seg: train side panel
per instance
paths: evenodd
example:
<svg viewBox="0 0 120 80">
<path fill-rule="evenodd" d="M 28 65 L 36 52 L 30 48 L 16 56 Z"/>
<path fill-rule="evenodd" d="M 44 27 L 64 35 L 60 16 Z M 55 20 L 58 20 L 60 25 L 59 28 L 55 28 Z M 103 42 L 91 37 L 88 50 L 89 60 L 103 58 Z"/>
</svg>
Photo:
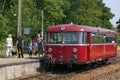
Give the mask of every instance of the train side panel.
<svg viewBox="0 0 120 80">
<path fill-rule="evenodd" d="M 105 56 L 104 53 L 104 45 L 99 45 L 93 44 L 95 45 L 91 45 L 90 48 L 90 53 L 89 51 L 90 55 L 89 57 L 91 58 L 89 58 L 90 60 L 90 61 L 102 58 Z"/>
<path fill-rule="evenodd" d="M 95 60 L 108 58 L 113 57 L 117 55 L 116 50 L 117 50 L 116 45 L 117 44 L 100 44 L 102 45 L 98 44 L 100 45 L 91 45 L 90 48 L 90 52 L 87 53 L 91 56 L 87 56 L 89 57 L 89 61 L 94 61 Z"/>
<path fill-rule="evenodd" d="M 117 54 L 116 50 L 117 52 L 117 45 L 115 44 L 110 43 L 112 44 L 106 44 L 105 47 L 105 57 L 110 57 L 118 55 Z"/>
</svg>

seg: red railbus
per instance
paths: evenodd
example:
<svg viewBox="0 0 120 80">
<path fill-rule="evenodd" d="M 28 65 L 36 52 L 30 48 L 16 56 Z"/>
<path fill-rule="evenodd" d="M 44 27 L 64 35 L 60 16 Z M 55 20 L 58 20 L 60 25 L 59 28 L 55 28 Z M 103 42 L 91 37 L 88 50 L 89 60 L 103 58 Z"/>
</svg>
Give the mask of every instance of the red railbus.
<svg viewBox="0 0 120 80">
<path fill-rule="evenodd" d="M 45 54 L 43 58 L 44 62 L 48 63 L 49 64 L 85 64 L 98 61 L 105 61 L 112 57 L 115 57 L 117 54 L 117 46 L 116 39 L 117 41 L 116 32 L 111 30 L 102 28 L 94 27 L 85 26 L 81 25 L 67 24 L 61 24 L 63 25 L 59 25 L 48 27 L 46 30 L 46 38 L 44 46 L 45 46 Z"/>
</svg>

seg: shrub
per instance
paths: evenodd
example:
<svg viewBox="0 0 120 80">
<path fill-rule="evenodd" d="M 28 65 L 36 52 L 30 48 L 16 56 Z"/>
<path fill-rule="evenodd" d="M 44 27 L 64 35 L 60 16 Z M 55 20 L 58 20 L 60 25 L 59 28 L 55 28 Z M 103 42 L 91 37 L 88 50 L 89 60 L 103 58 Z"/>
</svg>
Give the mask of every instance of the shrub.
<svg viewBox="0 0 120 80">
<path fill-rule="evenodd" d="M 5 54 L 2 54 L 1 52 L 0 57 L 1 58 L 5 58 Z"/>
</svg>

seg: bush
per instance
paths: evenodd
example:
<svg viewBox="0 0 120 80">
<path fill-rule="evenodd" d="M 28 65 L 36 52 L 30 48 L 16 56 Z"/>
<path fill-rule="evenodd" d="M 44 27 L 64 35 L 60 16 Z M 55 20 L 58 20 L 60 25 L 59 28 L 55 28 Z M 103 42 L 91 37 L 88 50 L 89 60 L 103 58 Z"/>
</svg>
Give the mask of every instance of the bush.
<svg viewBox="0 0 120 80">
<path fill-rule="evenodd" d="M 0 54 L 0 58 L 5 58 L 6 57 L 5 54 Z"/>
<path fill-rule="evenodd" d="M 4 41 L 0 41 L 0 51 L 7 49 L 6 48 L 5 42 Z"/>
</svg>

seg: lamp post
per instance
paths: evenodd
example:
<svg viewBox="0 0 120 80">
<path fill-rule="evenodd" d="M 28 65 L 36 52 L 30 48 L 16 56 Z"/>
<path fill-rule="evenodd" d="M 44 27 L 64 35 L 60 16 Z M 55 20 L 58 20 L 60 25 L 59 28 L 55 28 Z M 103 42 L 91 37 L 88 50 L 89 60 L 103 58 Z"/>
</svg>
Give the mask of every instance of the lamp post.
<svg viewBox="0 0 120 80">
<path fill-rule="evenodd" d="M 21 31 L 22 27 L 21 22 L 21 0 L 19 0 L 18 5 L 18 21 L 17 30 L 17 34 L 18 32 L 21 36 Z"/>
<path fill-rule="evenodd" d="M 44 11 L 42 9 L 42 34 L 41 32 L 42 36 L 42 40 L 43 38 L 43 34 L 44 22 Z"/>
</svg>

